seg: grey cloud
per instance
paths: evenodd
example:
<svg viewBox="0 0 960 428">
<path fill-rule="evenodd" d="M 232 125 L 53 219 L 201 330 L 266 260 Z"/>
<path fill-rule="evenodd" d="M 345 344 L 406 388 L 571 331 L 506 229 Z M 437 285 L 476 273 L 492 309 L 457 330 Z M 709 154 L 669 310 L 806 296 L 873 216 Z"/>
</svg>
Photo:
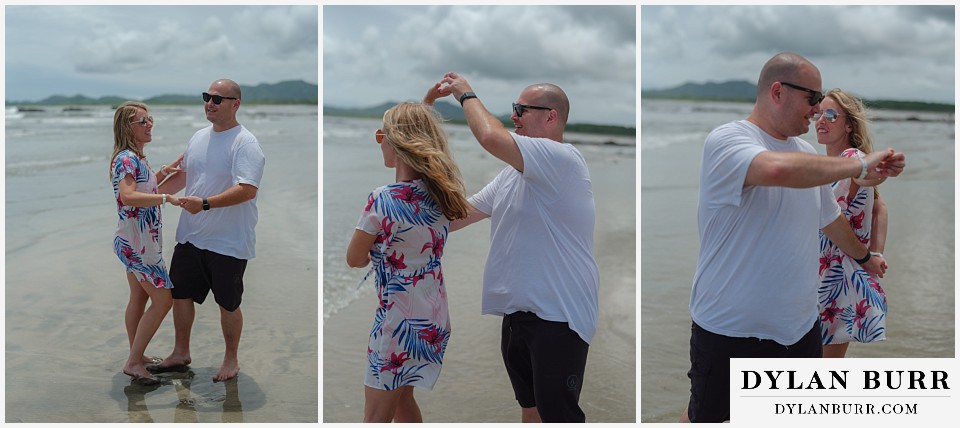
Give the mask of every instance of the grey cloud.
<svg viewBox="0 0 960 428">
<path fill-rule="evenodd" d="M 485 104 L 496 114 L 508 113 L 510 104 L 525 85 L 545 81 L 558 84 L 565 90 L 572 103 L 571 120 L 599 123 L 633 124 L 635 117 L 636 59 L 636 11 L 635 7 L 467 6 L 324 7 L 323 65 L 324 104 L 366 106 L 386 101 L 415 99 L 448 71 L 463 73 L 477 91 L 482 92 Z"/>
<path fill-rule="evenodd" d="M 901 13 L 913 18 L 916 25 L 922 25 L 926 20 L 940 21 L 953 26 L 955 21 L 955 6 L 947 5 L 931 5 L 929 6 L 902 6 L 898 7 Z"/>
<path fill-rule="evenodd" d="M 384 76 L 387 71 L 385 65 L 394 63 L 384 51 L 382 45 L 385 36 L 374 26 L 362 28 L 356 37 L 345 38 L 324 33 L 324 74 L 339 75 L 355 80 L 360 79 L 372 79 Z"/>
<path fill-rule="evenodd" d="M 154 64 L 156 48 L 167 45 L 167 41 L 141 31 L 101 31 L 91 38 L 77 40 L 73 42 L 73 48 L 70 54 L 76 71 L 83 73 L 102 74 L 126 73 L 146 68 Z"/>
<path fill-rule="evenodd" d="M 208 17 L 199 30 L 185 28 L 178 23 L 170 20 L 162 20 L 148 31 L 138 30 L 126 30 L 116 25 L 104 26 L 85 37 L 77 39 L 72 43 L 71 56 L 76 71 L 83 73 L 102 74 L 112 74 L 123 73 L 155 67 L 187 66 L 210 61 L 229 61 L 237 50 L 232 44 L 229 37 L 213 29 L 222 27 L 224 23 L 219 17 Z"/>
<path fill-rule="evenodd" d="M 268 48 L 266 54 L 279 57 L 306 53 L 315 56 L 318 45 L 317 18 L 317 8 L 312 6 L 286 6 L 248 9 L 243 11 L 237 18 L 237 25 L 247 31 L 247 37 L 259 39 L 266 44 Z"/>
<path fill-rule="evenodd" d="M 413 18 L 398 29 L 398 40 L 418 40 L 402 47 L 416 64 L 415 69 L 427 75 L 437 75 L 454 68 L 462 72 L 482 74 L 488 78 L 508 80 L 534 75 L 549 79 L 559 78 L 633 80 L 635 76 L 636 53 L 635 36 L 625 37 L 629 29 L 635 29 L 635 18 L 633 25 L 597 25 L 605 16 L 609 17 L 613 11 L 604 11 L 602 7 L 565 8 L 549 7 L 457 7 L 448 9 L 434 8 L 427 14 Z M 428 37 L 423 28 L 431 28 Z"/>
<path fill-rule="evenodd" d="M 933 16 L 934 10 L 929 10 L 868 6 L 750 6 L 744 7 L 713 7 L 703 8 L 706 21 L 707 34 L 713 42 L 717 52 L 734 57 L 756 53 L 771 54 L 782 51 L 793 51 L 809 57 L 846 55 L 852 58 L 874 57 L 880 55 L 914 55 L 923 50 L 941 53 L 953 50 L 953 25 L 941 20 L 939 25 L 917 25 L 917 21 L 903 19 L 900 15 L 907 10 L 924 17 Z"/>
<path fill-rule="evenodd" d="M 647 6 L 641 8 L 643 88 L 664 88 L 688 82 L 721 81 L 735 79 L 755 80 L 762 64 L 778 51 L 793 51 L 805 56 L 820 67 L 825 86 L 857 88 L 868 97 L 891 97 L 895 99 L 952 99 L 954 81 L 955 33 L 953 21 L 953 7 L 863 6 Z"/>
<path fill-rule="evenodd" d="M 590 6 L 564 6 L 559 8 L 567 13 L 570 17 L 588 27 L 596 27 L 611 35 L 610 40 L 617 43 L 635 43 L 636 37 L 636 6 L 610 6 L 606 7 Z"/>
<path fill-rule="evenodd" d="M 188 67 L 192 64 L 218 63 L 228 65 L 233 61 L 243 60 L 243 55 L 286 64 L 303 60 L 316 61 L 318 41 L 316 7 L 250 7 L 228 15 L 203 14 L 204 8 L 181 9 L 187 13 L 194 12 L 200 23 L 191 26 L 168 15 L 147 29 L 130 30 L 120 22 L 101 22 L 94 31 L 73 42 L 72 58 L 76 71 L 83 73 L 104 74 L 122 73 L 154 67 Z"/>
</svg>

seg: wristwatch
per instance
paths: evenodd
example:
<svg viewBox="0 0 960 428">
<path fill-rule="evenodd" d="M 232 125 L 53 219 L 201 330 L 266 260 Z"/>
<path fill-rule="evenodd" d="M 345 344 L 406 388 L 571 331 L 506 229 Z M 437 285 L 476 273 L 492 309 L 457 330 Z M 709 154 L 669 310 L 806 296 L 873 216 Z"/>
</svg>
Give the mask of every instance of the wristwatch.
<svg viewBox="0 0 960 428">
<path fill-rule="evenodd" d="M 460 96 L 459 101 L 462 107 L 464 101 L 471 98 L 478 98 L 476 94 L 473 92 L 465 92 Z"/>
<path fill-rule="evenodd" d="M 210 206 L 207 199 L 203 197 L 202 202 L 202 209 L 205 211 L 210 209 Z"/>
</svg>

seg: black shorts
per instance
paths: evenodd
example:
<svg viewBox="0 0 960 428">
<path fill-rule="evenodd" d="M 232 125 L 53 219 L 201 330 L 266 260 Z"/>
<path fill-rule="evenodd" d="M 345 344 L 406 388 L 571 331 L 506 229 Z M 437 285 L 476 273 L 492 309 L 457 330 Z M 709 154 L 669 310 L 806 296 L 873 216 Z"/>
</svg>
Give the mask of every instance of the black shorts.
<svg viewBox="0 0 960 428">
<path fill-rule="evenodd" d="M 546 321 L 529 312 L 516 312 L 503 317 L 501 344 L 502 357 L 517 400 L 521 407 L 527 408 L 536 407 L 543 422 L 585 422 L 585 416 L 578 403 L 581 390 L 588 349 L 588 345 L 564 322 Z"/>
<path fill-rule="evenodd" d="M 691 393 L 688 408 L 688 416 L 691 422 L 723 422 L 730 419 L 730 358 L 820 358 L 822 354 L 819 318 L 810 330 L 796 343 L 788 346 L 782 345 L 774 341 L 755 338 L 729 337 L 710 332 L 693 323 L 691 328 L 690 349 L 691 369 L 687 372 L 691 382 Z"/>
<path fill-rule="evenodd" d="M 228 311 L 233 312 L 240 306 L 243 290 L 243 275 L 248 261 L 197 248 L 188 242 L 184 244 L 178 243 L 175 247 L 171 262 L 169 274 L 174 286 L 172 293 L 173 299 L 183 299 L 192 298 L 196 303 L 203 304 L 208 292 L 212 290 L 216 301 L 219 305 Z"/>
</svg>

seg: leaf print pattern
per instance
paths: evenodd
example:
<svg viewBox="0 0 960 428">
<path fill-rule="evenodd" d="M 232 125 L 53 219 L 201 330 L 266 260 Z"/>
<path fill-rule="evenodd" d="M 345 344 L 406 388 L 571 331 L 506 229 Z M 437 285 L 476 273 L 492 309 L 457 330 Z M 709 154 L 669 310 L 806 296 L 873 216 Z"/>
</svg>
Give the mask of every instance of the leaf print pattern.
<svg viewBox="0 0 960 428">
<path fill-rule="evenodd" d="M 821 231 L 820 236 L 820 266 L 819 305 L 823 344 L 854 342 L 867 343 L 885 339 L 885 317 L 887 310 L 886 296 L 877 278 L 870 274 L 832 243 Z M 852 199 L 847 200 L 851 184 L 850 178 L 833 183 L 832 187 L 841 209 L 859 240 L 865 245 L 870 243 L 872 213 L 874 201 L 874 191 L 872 187 L 861 187 Z M 865 154 L 855 149 L 847 149 L 840 156 L 860 158 Z"/>
<path fill-rule="evenodd" d="M 114 251 L 129 273 L 133 273 L 140 282 L 146 281 L 158 288 L 173 288 L 162 257 L 161 208 L 157 206 L 147 207 L 137 207 L 124 205 L 121 200 L 119 190 L 120 182 L 128 175 L 133 177 L 136 183 L 136 191 L 146 193 L 157 193 L 157 185 L 155 175 L 145 160 L 139 158 L 130 151 L 125 150 L 119 153 L 113 162 L 112 182 L 117 206 L 118 222 L 114 237 Z"/>
<path fill-rule="evenodd" d="M 357 228 L 376 236 L 370 252 L 379 302 L 368 342 L 368 367 L 364 384 L 380 389 L 390 390 L 409 385 L 431 389 L 439 376 L 443 357 L 450 335 L 450 323 L 441 263 L 441 258 L 449 230 L 449 220 L 445 218 L 420 181 L 395 183 L 377 189 L 368 197 Z"/>
</svg>

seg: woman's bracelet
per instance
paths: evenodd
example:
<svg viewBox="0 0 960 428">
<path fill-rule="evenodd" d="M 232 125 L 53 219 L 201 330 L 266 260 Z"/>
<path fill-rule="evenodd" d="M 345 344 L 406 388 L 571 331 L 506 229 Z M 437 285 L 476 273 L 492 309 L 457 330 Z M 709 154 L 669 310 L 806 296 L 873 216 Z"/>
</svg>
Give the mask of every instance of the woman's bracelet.
<svg viewBox="0 0 960 428">
<path fill-rule="evenodd" d="M 161 206 L 165 205 L 167 201 L 167 194 L 162 194 L 162 199 Z"/>
<path fill-rule="evenodd" d="M 167 177 L 169 174 L 164 171 L 167 166 L 165 163 L 164 165 L 162 165 L 159 171 L 161 173 L 163 177 Z"/>
<path fill-rule="evenodd" d="M 868 172 L 867 162 L 863 158 L 859 158 L 859 159 L 861 163 L 861 170 L 860 175 L 856 178 L 860 179 L 864 179 L 867 176 Z"/>
</svg>

